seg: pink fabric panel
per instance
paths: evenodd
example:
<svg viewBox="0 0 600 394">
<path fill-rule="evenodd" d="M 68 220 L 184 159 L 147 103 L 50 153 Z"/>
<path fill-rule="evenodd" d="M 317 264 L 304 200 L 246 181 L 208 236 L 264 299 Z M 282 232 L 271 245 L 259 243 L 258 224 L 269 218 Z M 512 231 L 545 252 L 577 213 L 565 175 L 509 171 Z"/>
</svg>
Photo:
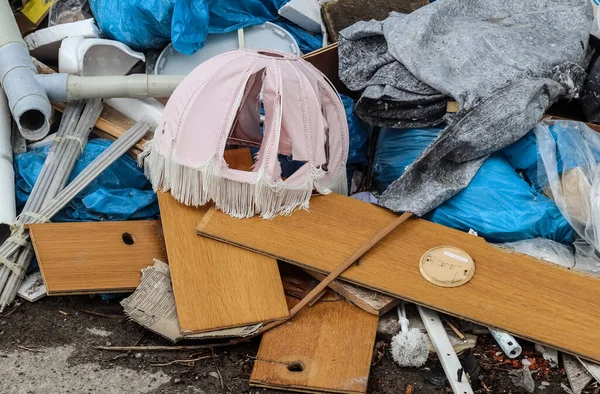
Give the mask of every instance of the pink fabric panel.
<svg viewBox="0 0 600 394">
<path fill-rule="evenodd" d="M 340 99 L 337 93 L 327 81 L 321 72 L 309 63 L 301 59 L 299 61 L 300 70 L 304 70 L 306 75 L 312 75 L 318 80 L 319 90 L 319 94 L 325 119 L 329 126 L 328 141 L 329 152 L 328 155 L 328 171 L 319 184 L 326 185 L 330 184 L 339 168 L 341 164 L 345 165 L 348 155 L 348 146 L 349 142 L 348 127 L 344 109 Z"/>
<path fill-rule="evenodd" d="M 277 60 L 273 59 L 262 59 L 267 66 L 264 78 L 263 93 L 263 102 L 265 110 L 265 118 L 263 130 L 263 143 L 259 151 L 257 160 L 255 164 L 259 171 L 263 169 L 269 174 L 273 175 L 272 180 L 280 179 L 280 167 L 277 158 L 277 147 L 279 143 L 279 137 L 281 125 L 281 103 L 282 99 L 281 84 L 281 75 L 276 65 Z"/>
<path fill-rule="evenodd" d="M 155 142 L 155 147 L 161 155 L 166 155 L 174 142 L 185 107 L 197 89 L 207 80 L 213 75 L 215 71 L 239 59 L 244 54 L 234 51 L 232 51 L 213 58 L 204 63 L 202 67 L 198 67 L 194 70 L 180 83 L 171 96 L 165 107 L 162 117 L 161 123 L 157 129 L 155 136 L 160 136 Z"/>
<path fill-rule="evenodd" d="M 306 119 L 310 132 L 306 137 L 306 143 L 312 147 L 314 164 L 317 167 L 321 166 L 327 162 L 326 149 L 326 139 L 327 123 L 323 115 L 321 98 L 317 80 L 313 75 L 303 72 L 302 67 L 298 67 L 300 62 L 297 62 L 298 71 L 306 94 L 306 105 L 308 109 L 307 119 Z"/>
<path fill-rule="evenodd" d="M 305 132 L 304 128 L 302 108 L 302 96 L 290 100 L 288 95 L 282 104 L 282 119 L 281 132 L 279 144 L 279 153 L 286 155 L 292 155 L 295 160 L 308 161 L 308 154 L 306 150 L 306 142 L 304 139 Z M 282 74 L 287 77 L 282 78 L 283 91 L 284 93 L 298 92 L 300 87 L 298 78 L 294 66 L 287 61 L 278 62 L 282 69 Z"/>
<path fill-rule="evenodd" d="M 192 96 L 184 110 L 176 138 L 177 153 L 182 164 L 192 167 L 204 166 L 219 150 L 220 146 L 223 145 L 237 112 L 236 100 L 240 99 L 246 82 L 250 75 L 248 71 L 257 60 L 247 57 L 242 57 L 236 61 L 234 65 L 221 68 L 214 77 L 205 82 Z"/>
</svg>

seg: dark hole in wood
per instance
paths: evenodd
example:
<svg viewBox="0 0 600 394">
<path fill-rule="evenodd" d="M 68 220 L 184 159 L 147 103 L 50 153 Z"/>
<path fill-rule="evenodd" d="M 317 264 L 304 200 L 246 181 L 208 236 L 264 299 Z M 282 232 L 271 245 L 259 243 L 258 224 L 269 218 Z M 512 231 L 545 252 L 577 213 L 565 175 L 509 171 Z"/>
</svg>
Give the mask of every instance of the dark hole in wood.
<svg viewBox="0 0 600 394">
<path fill-rule="evenodd" d="M 129 233 L 128 234 L 127 232 L 122 234 L 122 238 L 123 242 L 127 245 L 132 245 L 134 244 L 134 240 L 133 236 Z"/>
<path fill-rule="evenodd" d="M 301 372 L 304 370 L 304 366 L 302 362 L 298 361 L 294 361 L 296 362 L 292 362 L 288 363 L 287 367 L 289 371 L 294 372 Z"/>
</svg>

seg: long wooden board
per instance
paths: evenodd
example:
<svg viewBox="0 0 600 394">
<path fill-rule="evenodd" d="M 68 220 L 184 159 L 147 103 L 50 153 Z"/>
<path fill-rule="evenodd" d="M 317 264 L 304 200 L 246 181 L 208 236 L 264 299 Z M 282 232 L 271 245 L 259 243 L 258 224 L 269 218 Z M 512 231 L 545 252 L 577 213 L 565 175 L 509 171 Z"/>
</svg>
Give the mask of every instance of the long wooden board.
<svg viewBox="0 0 600 394">
<path fill-rule="evenodd" d="M 91 294 L 132 291 L 139 285 L 141 277 L 141 269 L 153 264 L 154 257 L 166 261 L 167 257 L 162 236 L 162 231 L 159 221 L 142 221 L 104 222 L 58 223 L 30 224 L 29 229 L 42 275 L 49 295 L 82 294 Z"/>
<path fill-rule="evenodd" d="M 530 257 L 498 249 L 486 243 L 483 239 L 420 219 L 410 219 L 385 238 L 361 259 L 359 263 L 345 272 L 341 278 L 359 285 L 491 327 L 499 328 L 516 335 L 600 363 L 600 309 L 600 281 Z M 288 217 L 277 217 L 270 221 L 257 218 L 238 220 L 217 212 L 198 229 L 199 233 L 320 272 L 329 272 L 379 230 L 394 219 L 397 215 L 378 207 L 340 195 L 312 197 L 309 211 L 297 211 Z M 455 288 L 439 287 L 425 280 L 419 270 L 419 261 L 422 255 L 432 247 L 451 245 L 466 251 L 476 262 L 475 276 L 466 284 Z"/>
<path fill-rule="evenodd" d="M 331 302 L 321 301 L 300 311 L 292 320 L 267 332 L 263 335 L 250 380 L 250 385 L 272 388 L 307 392 L 366 393 L 373 348 L 375 341 L 378 318 L 343 300 Z M 289 297 L 289 307 L 291 308 L 299 301 Z"/>
<path fill-rule="evenodd" d="M 194 229 L 196 225 L 204 216 L 208 207 L 196 208 L 186 206 L 178 202 L 168 193 L 158 192 L 158 198 L 177 310 L 182 334 L 198 333 L 233 327 L 243 326 L 280 319 L 289 315 L 278 267 L 275 259 L 261 255 L 213 240 L 197 236 Z M 226 160 L 230 168 L 249 169 L 252 164 L 252 159 L 248 148 L 225 151 Z"/>
</svg>

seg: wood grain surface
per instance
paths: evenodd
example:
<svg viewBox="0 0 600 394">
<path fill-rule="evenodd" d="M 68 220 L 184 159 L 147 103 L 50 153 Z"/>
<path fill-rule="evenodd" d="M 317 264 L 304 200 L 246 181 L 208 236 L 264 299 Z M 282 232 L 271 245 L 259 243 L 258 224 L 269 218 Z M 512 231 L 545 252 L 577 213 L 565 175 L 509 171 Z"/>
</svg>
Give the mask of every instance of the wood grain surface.
<svg viewBox="0 0 600 394">
<path fill-rule="evenodd" d="M 178 202 L 168 193 L 159 192 L 158 197 L 178 316 L 182 333 L 197 333 L 232 327 L 242 326 L 281 319 L 289 315 L 277 263 L 275 259 L 196 235 L 195 227 L 207 211 L 207 207 L 197 208 L 186 206 Z M 248 169 L 252 164 L 249 148 L 226 151 L 227 161 L 230 168 Z"/>
<path fill-rule="evenodd" d="M 366 393 L 378 318 L 343 300 L 330 302 L 320 301 L 311 307 L 307 307 L 302 310 L 288 322 L 267 332 L 263 335 L 250 380 L 250 385 L 279 389 L 307 392 Z M 291 309 L 299 300 L 288 298 Z"/>
<path fill-rule="evenodd" d="M 590 277 L 520 254 L 500 249 L 488 244 L 481 238 L 413 217 L 384 239 L 340 277 L 344 280 L 487 326 L 501 329 L 519 336 L 600 363 L 600 306 L 596 301 L 600 296 L 600 279 Z M 378 207 L 340 195 L 317 196 L 311 199 L 309 211 L 297 211 L 288 217 L 277 217 L 269 221 L 256 218 L 237 220 L 217 212 L 197 230 L 201 234 L 262 253 L 318 272 L 328 273 L 382 228 L 395 219 L 397 215 Z M 461 248 L 474 259 L 476 268 L 474 277 L 465 285 L 454 288 L 442 288 L 427 281 L 419 272 L 419 261 L 422 255 L 433 247 L 446 245 Z"/>
<path fill-rule="evenodd" d="M 166 253 L 160 223 L 156 221 L 145 221 L 58 223 L 30 224 L 29 229 L 38 261 L 49 295 L 106 293 L 132 291 L 140 284 L 141 270 L 153 264 L 153 259 L 156 258 L 166 262 Z"/>
</svg>

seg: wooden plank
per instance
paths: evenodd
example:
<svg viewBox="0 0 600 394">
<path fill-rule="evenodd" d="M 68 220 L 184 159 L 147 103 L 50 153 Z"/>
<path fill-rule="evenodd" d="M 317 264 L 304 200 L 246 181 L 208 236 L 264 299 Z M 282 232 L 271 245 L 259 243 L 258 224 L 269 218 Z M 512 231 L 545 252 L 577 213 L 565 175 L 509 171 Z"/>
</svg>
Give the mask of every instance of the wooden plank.
<svg viewBox="0 0 600 394">
<path fill-rule="evenodd" d="M 342 274 L 341 279 L 399 298 L 404 299 L 487 326 L 498 328 L 516 335 L 600 363 L 600 332 L 596 328 L 600 323 L 600 306 L 595 300 L 600 298 L 600 280 L 522 255 L 493 247 L 480 238 L 423 220 L 413 218 L 407 221 L 372 249 L 355 265 Z M 340 195 L 312 197 L 309 211 L 296 211 L 289 217 L 277 217 L 269 221 L 256 218 L 237 220 L 218 212 L 198 230 L 201 234 L 250 249 L 303 267 L 325 273 L 331 271 L 375 233 L 395 219 L 397 215 L 378 207 Z M 476 262 L 476 273 L 468 284 L 454 288 L 439 287 L 425 280 L 419 270 L 419 261 L 422 255 L 432 247 L 451 245 L 466 251 Z M 535 303 L 531 304 L 527 289 L 535 292 Z"/>
<path fill-rule="evenodd" d="M 379 20 L 383 20 L 387 18 L 389 13 L 394 11 L 406 14 L 410 13 L 425 5 L 429 4 L 429 0 L 372 0 L 367 2 L 362 0 L 332 0 L 323 4 L 322 9 L 323 18 L 332 41 L 338 41 L 339 37 L 339 32 L 345 28 L 350 26 L 359 21 L 368 21 L 372 19 Z"/>
<path fill-rule="evenodd" d="M 158 197 L 178 316 L 182 334 L 206 332 L 226 328 L 243 326 L 281 319 L 289 315 L 276 260 L 196 235 L 194 227 L 202 219 L 208 208 L 204 207 L 200 208 L 189 207 L 179 203 L 169 194 L 159 192 Z M 226 160 L 230 167 L 238 169 L 250 168 L 252 161 L 248 147 L 233 151 L 227 151 Z"/>
<path fill-rule="evenodd" d="M 331 302 L 321 301 L 300 311 L 292 320 L 267 332 L 263 335 L 250 380 L 250 385 L 270 388 L 308 392 L 353 393 L 365 393 L 366 391 L 376 333 L 378 318 L 343 300 Z M 289 305 L 291 309 L 299 300 L 289 298 Z"/>
<path fill-rule="evenodd" d="M 141 269 L 153 264 L 154 258 L 166 261 L 166 253 L 160 223 L 156 221 L 142 221 L 59 223 L 30 224 L 29 229 L 40 268 L 49 295 L 82 294 L 91 294 L 132 291 L 140 284 Z"/>
<path fill-rule="evenodd" d="M 339 280 L 335 280 L 329 284 L 329 288 L 336 292 L 349 301 L 368 313 L 378 316 L 381 316 L 390 310 L 399 303 L 399 300 L 384 294 Z M 319 280 L 323 280 L 326 276 L 318 272 L 306 270 L 312 276 Z"/>
</svg>

